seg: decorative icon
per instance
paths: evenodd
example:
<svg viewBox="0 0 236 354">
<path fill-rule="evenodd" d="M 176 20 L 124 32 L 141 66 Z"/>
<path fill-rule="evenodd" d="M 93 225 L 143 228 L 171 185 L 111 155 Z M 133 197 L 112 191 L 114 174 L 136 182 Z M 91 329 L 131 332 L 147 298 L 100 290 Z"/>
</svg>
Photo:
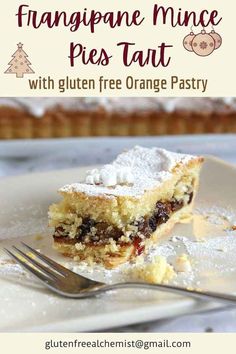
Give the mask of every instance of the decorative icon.
<svg viewBox="0 0 236 354">
<path fill-rule="evenodd" d="M 183 42 L 184 48 L 188 51 L 192 52 L 193 51 L 192 44 L 193 39 L 195 36 L 194 32 L 191 31 L 190 34 L 189 34 L 184 38 Z"/>
<path fill-rule="evenodd" d="M 24 74 L 31 74 L 35 72 L 30 68 L 31 63 L 27 58 L 29 57 L 23 49 L 23 45 L 22 43 L 18 43 L 18 48 L 16 52 L 12 55 L 13 59 L 9 62 L 10 67 L 5 71 L 5 74 L 16 74 L 16 77 L 19 78 L 23 78 L 24 76 Z"/>
<path fill-rule="evenodd" d="M 185 38 L 184 36 L 183 45 L 186 50 L 190 52 L 193 52 L 199 56 L 205 57 L 210 55 L 217 49 L 222 45 L 222 37 L 212 29 L 211 33 L 207 33 L 204 29 L 199 33 L 198 32 L 195 36 L 191 28 L 191 32 Z"/>
<path fill-rule="evenodd" d="M 222 43 L 222 38 L 219 34 L 214 31 L 214 29 L 212 29 L 212 30 L 209 34 L 212 36 L 215 41 L 215 50 L 221 47 Z"/>
<path fill-rule="evenodd" d="M 197 34 L 194 38 L 192 42 L 192 46 L 193 50 L 197 55 L 202 56 L 207 56 L 211 54 L 215 49 L 215 41 L 213 37 L 204 30 L 202 30 L 201 33 Z"/>
</svg>

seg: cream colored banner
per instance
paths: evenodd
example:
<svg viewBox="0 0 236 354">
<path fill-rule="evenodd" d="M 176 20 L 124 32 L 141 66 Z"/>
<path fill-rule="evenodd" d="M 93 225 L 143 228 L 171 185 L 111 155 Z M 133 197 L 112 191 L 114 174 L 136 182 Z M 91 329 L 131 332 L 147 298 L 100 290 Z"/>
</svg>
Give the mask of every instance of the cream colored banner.
<svg viewBox="0 0 236 354">
<path fill-rule="evenodd" d="M 6 354 L 25 353 L 23 354 L 60 353 L 111 353 L 111 351 L 114 353 L 163 353 L 175 354 L 179 353 L 196 354 L 208 352 L 208 353 L 221 354 L 224 352 L 228 354 L 235 353 L 235 344 L 236 334 L 172 334 L 158 333 L 154 334 L 142 333 L 127 333 L 73 334 L 51 334 L 0 334 L 0 349 L 2 353 Z"/>
<path fill-rule="evenodd" d="M 0 11 L 1 41 L 0 72 L 0 96 L 235 96 L 235 72 L 236 52 L 234 46 L 236 2 L 231 0 L 221 1 L 199 0 L 163 0 L 159 1 L 147 0 L 93 0 L 27 0 L 23 1 L 11 0 L 3 3 Z"/>
</svg>

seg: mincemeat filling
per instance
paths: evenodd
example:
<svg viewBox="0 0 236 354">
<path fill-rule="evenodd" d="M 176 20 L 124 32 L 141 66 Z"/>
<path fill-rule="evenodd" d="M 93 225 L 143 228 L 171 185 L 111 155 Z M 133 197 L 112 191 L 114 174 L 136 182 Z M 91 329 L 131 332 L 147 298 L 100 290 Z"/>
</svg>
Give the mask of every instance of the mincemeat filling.
<svg viewBox="0 0 236 354">
<path fill-rule="evenodd" d="M 92 244 L 96 245 L 108 243 L 111 238 L 121 245 L 124 241 L 120 238 L 124 235 L 123 231 L 116 227 L 103 222 L 95 222 L 92 218 L 86 217 L 82 220 L 82 224 L 78 227 L 77 232 L 74 238 L 70 238 L 68 232 L 64 230 L 63 225 L 56 228 L 55 227 L 54 238 L 56 242 L 61 242 L 71 244 L 80 243 Z M 134 228 L 134 230 L 129 237 L 131 242 L 138 245 L 142 237 L 149 238 L 159 225 L 166 223 L 172 214 L 180 209 L 185 205 L 184 200 L 177 200 L 173 198 L 171 201 L 158 201 L 154 210 L 151 216 L 143 217 L 131 224 Z M 193 192 L 186 194 L 190 197 L 187 204 L 190 204 L 193 198 Z"/>
</svg>

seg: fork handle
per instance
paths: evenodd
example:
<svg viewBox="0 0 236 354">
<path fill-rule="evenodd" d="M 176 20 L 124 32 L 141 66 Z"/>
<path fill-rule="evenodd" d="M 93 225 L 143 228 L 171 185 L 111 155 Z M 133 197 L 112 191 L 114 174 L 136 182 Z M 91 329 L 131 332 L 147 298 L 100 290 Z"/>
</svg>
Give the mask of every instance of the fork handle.
<svg viewBox="0 0 236 354">
<path fill-rule="evenodd" d="M 190 296 L 190 297 L 202 300 L 213 301 L 220 302 L 229 305 L 236 305 L 236 296 L 234 295 L 219 293 L 217 292 L 196 290 L 177 287 L 176 286 L 156 284 L 152 284 L 137 282 L 128 282 L 124 283 L 120 283 L 102 286 L 101 289 L 102 291 L 106 291 L 118 289 L 133 288 L 139 288 L 144 289 L 157 290 L 176 294 L 181 295 Z"/>
</svg>

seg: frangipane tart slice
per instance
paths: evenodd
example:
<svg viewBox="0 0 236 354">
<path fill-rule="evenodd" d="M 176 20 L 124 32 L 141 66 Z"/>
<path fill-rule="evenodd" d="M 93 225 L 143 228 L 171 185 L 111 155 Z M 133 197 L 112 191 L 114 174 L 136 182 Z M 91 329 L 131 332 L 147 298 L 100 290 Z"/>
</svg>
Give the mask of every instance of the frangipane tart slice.
<svg viewBox="0 0 236 354">
<path fill-rule="evenodd" d="M 103 166 L 100 170 L 89 170 L 84 183 L 76 183 L 64 186 L 59 191 L 63 198 L 59 203 L 51 206 L 49 212 L 50 224 L 54 229 L 54 246 L 59 252 L 76 260 L 101 263 L 107 268 L 113 268 L 142 254 L 165 233 L 171 230 L 177 222 L 186 221 L 190 217 L 194 200 L 199 182 L 200 169 L 204 158 L 170 152 L 159 148 L 146 148 L 137 146 L 130 150 L 122 153 L 116 158 L 112 164 Z"/>
</svg>

